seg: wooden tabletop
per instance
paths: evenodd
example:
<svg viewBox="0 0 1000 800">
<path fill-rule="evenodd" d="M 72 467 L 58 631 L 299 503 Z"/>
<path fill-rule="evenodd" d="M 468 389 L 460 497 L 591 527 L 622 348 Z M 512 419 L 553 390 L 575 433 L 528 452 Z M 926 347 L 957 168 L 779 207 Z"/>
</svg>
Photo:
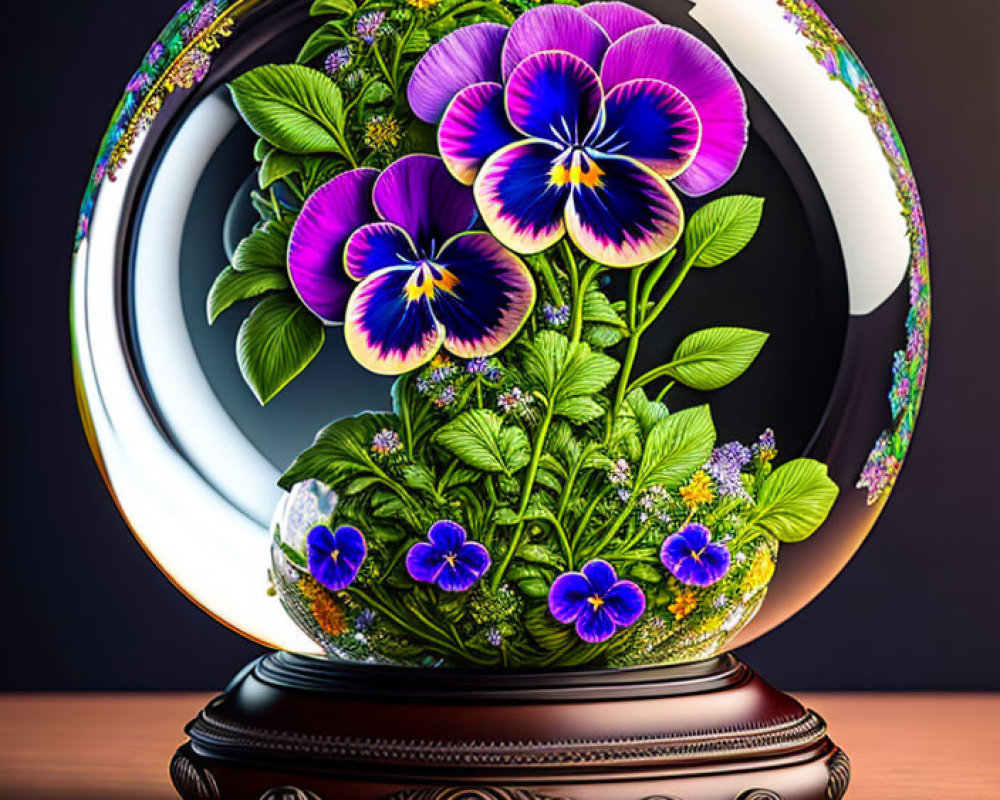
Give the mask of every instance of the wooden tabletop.
<svg viewBox="0 0 1000 800">
<path fill-rule="evenodd" d="M 14 800 L 41 798 L 49 800 L 164 800 L 175 797 L 167 776 L 167 766 L 174 749 L 183 739 L 182 727 L 209 698 L 201 694 L 139 695 L 89 695 L 0 695 L 0 798 Z M 987 800 L 1000 797 L 1000 694 L 801 694 L 800 699 L 827 719 L 833 739 L 848 751 L 854 768 L 849 800 Z"/>
</svg>

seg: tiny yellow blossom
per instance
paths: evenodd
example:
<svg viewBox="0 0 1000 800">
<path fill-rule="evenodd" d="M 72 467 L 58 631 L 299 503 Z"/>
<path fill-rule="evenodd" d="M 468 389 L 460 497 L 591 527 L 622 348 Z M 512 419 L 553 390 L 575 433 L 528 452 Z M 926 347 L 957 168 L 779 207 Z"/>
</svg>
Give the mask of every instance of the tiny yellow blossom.
<svg viewBox="0 0 1000 800">
<path fill-rule="evenodd" d="M 442 0 L 407 0 L 407 3 L 411 6 L 421 11 L 425 11 L 438 4 Z"/>
<path fill-rule="evenodd" d="M 376 115 L 370 118 L 365 125 L 364 141 L 367 146 L 377 151 L 389 150 L 396 147 L 401 142 L 401 131 L 398 121 L 391 114 L 386 116 Z"/>
<path fill-rule="evenodd" d="M 689 590 L 683 590 L 675 597 L 674 602 L 670 604 L 667 608 L 674 616 L 675 620 L 679 621 L 691 613 L 697 607 L 697 599 L 693 591 Z"/>
<path fill-rule="evenodd" d="M 692 477 L 688 484 L 680 488 L 679 493 L 687 506 L 693 510 L 699 506 L 713 501 L 715 496 L 711 486 L 711 480 L 708 474 L 703 470 L 699 470 Z"/>
<path fill-rule="evenodd" d="M 743 582 L 743 586 L 744 590 L 752 590 L 767 585 L 774 571 L 775 564 L 769 553 L 764 550 L 759 550 L 755 557 L 747 574 Z"/>
</svg>

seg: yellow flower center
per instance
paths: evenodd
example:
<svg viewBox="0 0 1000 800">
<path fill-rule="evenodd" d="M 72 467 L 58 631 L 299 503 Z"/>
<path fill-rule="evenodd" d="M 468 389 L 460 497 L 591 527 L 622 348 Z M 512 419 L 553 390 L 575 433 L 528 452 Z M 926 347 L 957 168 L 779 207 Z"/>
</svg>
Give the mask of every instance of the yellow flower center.
<svg viewBox="0 0 1000 800">
<path fill-rule="evenodd" d="M 406 296 L 408 301 L 413 302 L 424 296 L 429 300 L 433 299 L 436 288 L 449 292 L 457 285 L 458 279 L 446 269 L 427 261 L 423 261 L 413 272 L 405 287 Z"/>
<path fill-rule="evenodd" d="M 606 602 L 600 597 L 595 595 L 587 598 L 587 602 L 592 606 L 595 611 L 601 608 Z"/>
<path fill-rule="evenodd" d="M 565 157 L 553 165 L 550 171 L 550 183 L 555 186 L 563 186 L 569 184 L 591 188 L 599 188 L 602 184 L 601 178 L 605 173 L 588 155 L 578 148 L 573 148 L 567 168 Z"/>
</svg>

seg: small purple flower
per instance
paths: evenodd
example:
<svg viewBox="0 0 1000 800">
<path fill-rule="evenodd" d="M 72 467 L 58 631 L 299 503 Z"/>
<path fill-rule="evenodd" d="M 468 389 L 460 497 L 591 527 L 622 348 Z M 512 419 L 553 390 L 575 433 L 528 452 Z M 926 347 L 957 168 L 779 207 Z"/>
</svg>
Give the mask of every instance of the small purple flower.
<svg viewBox="0 0 1000 800">
<path fill-rule="evenodd" d="M 489 644 L 494 647 L 500 647 L 503 643 L 504 639 L 500 631 L 496 628 L 490 628 L 486 634 L 486 639 Z"/>
<path fill-rule="evenodd" d="M 489 359 L 485 357 L 477 357 L 469 360 L 466 364 L 466 372 L 470 374 L 484 374 L 490 369 Z"/>
<path fill-rule="evenodd" d="M 630 464 L 624 459 L 618 459 L 613 464 L 608 473 L 608 481 L 613 485 L 621 485 L 627 483 L 630 479 Z"/>
<path fill-rule="evenodd" d="M 367 553 L 367 547 L 363 536 L 359 530 L 351 526 L 340 526 L 334 531 L 323 524 L 313 528 L 307 535 L 307 557 L 310 573 L 317 582 L 333 591 L 339 591 L 348 587 L 355 579 Z"/>
<path fill-rule="evenodd" d="M 613 636 L 619 629 L 629 627 L 639 619 L 645 610 L 646 600 L 642 591 L 634 582 L 618 579 L 615 571 L 610 564 L 602 560 L 594 560 L 587 563 L 580 572 L 570 572 L 560 575 L 551 586 L 548 602 L 551 614 L 558 621 L 565 624 L 575 623 L 578 636 L 583 640 L 590 643 L 602 642 Z"/>
<path fill-rule="evenodd" d="M 530 405 L 533 401 L 532 396 L 524 392 L 520 388 L 515 386 L 508 392 L 500 394 L 497 400 L 497 406 L 506 413 L 513 412 L 524 406 Z"/>
<path fill-rule="evenodd" d="M 406 558 L 406 566 L 411 577 L 417 581 L 437 584 L 442 590 L 455 592 L 467 590 L 485 574 L 491 563 L 489 553 L 481 543 L 468 541 L 465 529 L 454 521 L 442 520 L 433 524 L 428 531 L 428 542 L 421 542 L 413 545 Z"/>
<path fill-rule="evenodd" d="M 729 551 L 724 545 L 710 542 L 711 532 L 707 526 L 699 523 L 689 523 L 678 532 L 670 536 L 664 541 L 661 551 L 661 561 L 674 577 L 686 585 L 704 587 L 714 584 L 724 576 L 729 569 L 731 558 Z"/>
<path fill-rule="evenodd" d="M 758 456 L 763 462 L 768 462 L 774 459 L 777 454 L 776 441 L 774 432 L 771 428 L 767 428 L 758 438 L 752 449 L 754 454 Z"/>
<path fill-rule="evenodd" d="M 719 494 L 723 496 L 735 496 L 750 500 L 749 496 L 744 488 L 742 481 L 742 469 L 748 464 L 752 457 L 752 451 L 739 442 L 733 441 L 715 448 L 705 469 L 717 482 Z"/>
<path fill-rule="evenodd" d="M 554 327 L 562 327 L 568 323 L 570 316 L 570 309 L 568 305 L 554 306 L 547 303 L 543 305 L 542 310 L 547 323 Z"/>
<path fill-rule="evenodd" d="M 354 622 L 355 629 L 360 632 L 365 632 L 369 630 L 375 622 L 376 616 L 375 612 L 370 609 L 364 609 L 359 613 Z"/>
<path fill-rule="evenodd" d="M 379 36 L 387 15 L 384 10 L 377 10 L 363 14 L 357 19 L 356 26 L 356 32 L 361 39 L 367 44 L 373 44 Z"/>
<path fill-rule="evenodd" d="M 401 450 L 402 444 L 398 433 L 390 429 L 383 429 L 373 436 L 371 444 L 371 450 L 378 455 L 391 455 Z"/>
<path fill-rule="evenodd" d="M 441 407 L 445 407 L 452 404 L 456 398 L 455 386 L 449 385 L 444 387 L 438 395 L 433 400 L 434 405 Z"/>
<path fill-rule="evenodd" d="M 333 50 L 327 57 L 324 64 L 326 73 L 331 76 L 336 74 L 351 63 L 353 53 L 350 46 L 346 46 Z"/>
<path fill-rule="evenodd" d="M 627 503 L 630 499 L 632 494 L 631 490 L 620 486 L 617 490 L 617 495 L 621 503 Z"/>
</svg>

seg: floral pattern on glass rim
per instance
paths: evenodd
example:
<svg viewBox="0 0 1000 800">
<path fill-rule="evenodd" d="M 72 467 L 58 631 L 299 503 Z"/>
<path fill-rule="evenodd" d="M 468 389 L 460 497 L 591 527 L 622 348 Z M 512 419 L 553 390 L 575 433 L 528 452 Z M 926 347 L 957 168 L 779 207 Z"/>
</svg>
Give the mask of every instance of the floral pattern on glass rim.
<svg viewBox="0 0 1000 800">
<path fill-rule="evenodd" d="M 416 115 L 439 126 L 439 150 L 456 179 L 475 186 L 476 198 L 485 223 L 501 242 L 519 252 L 538 253 L 568 235 L 585 255 L 609 266 L 633 267 L 663 254 L 677 241 L 683 226 L 683 209 L 667 180 L 691 196 L 705 194 L 724 184 L 737 169 L 747 142 L 747 115 L 743 95 L 727 64 L 695 37 L 621 2 L 585 4 L 582 8 L 551 4 L 526 11 L 509 29 L 487 22 L 457 30 L 429 50 L 414 70 L 407 93 Z"/>
</svg>

